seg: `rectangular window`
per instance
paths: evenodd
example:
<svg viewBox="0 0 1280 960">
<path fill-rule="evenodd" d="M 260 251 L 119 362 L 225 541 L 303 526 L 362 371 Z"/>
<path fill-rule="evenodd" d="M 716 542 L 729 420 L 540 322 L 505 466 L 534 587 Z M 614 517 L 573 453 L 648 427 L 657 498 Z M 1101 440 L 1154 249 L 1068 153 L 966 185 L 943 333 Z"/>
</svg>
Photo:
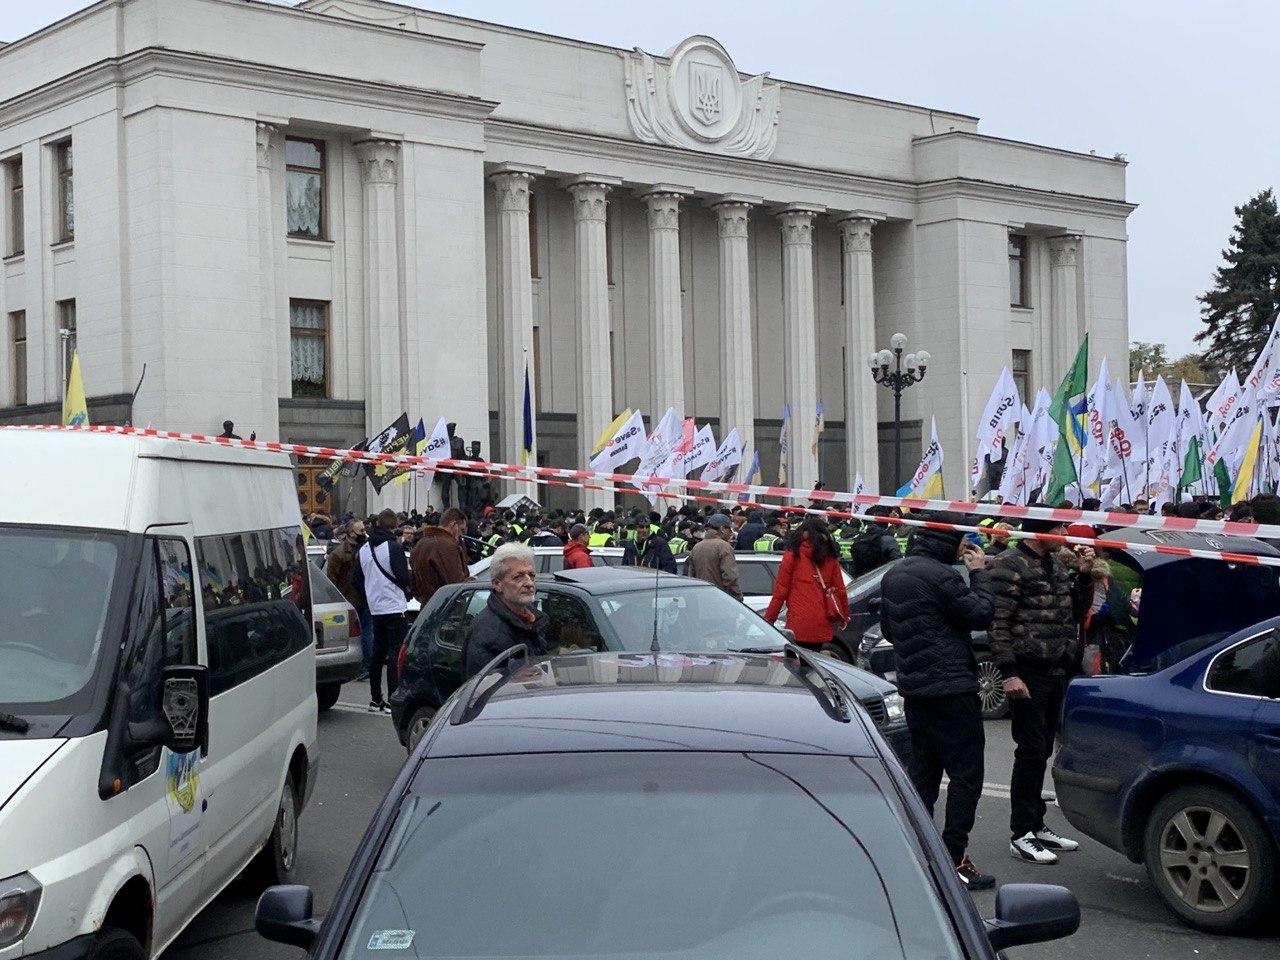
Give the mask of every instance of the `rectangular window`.
<svg viewBox="0 0 1280 960">
<path fill-rule="evenodd" d="M 1014 349 L 1012 353 L 1011 373 L 1024 404 L 1029 404 L 1031 396 L 1031 351 Z"/>
<path fill-rule="evenodd" d="M 27 382 L 27 348 L 25 311 L 16 311 L 9 314 L 11 354 L 12 401 L 15 406 L 26 405 L 28 401 Z"/>
<path fill-rule="evenodd" d="M 1008 241 L 1010 300 L 1011 306 L 1022 307 L 1030 307 L 1028 288 L 1028 239 L 1024 235 L 1010 234 Z"/>
<path fill-rule="evenodd" d="M 529 238 L 530 278 L 535 279 L 540 279 L 540 269 L 538 253 L 539 241 L 539 226 L 537 196 L 531 188 L 529 195 L 529 218 L 528 222 Z"/>
<path fill-rule="evenodd" d="M 75 299 L 71 299 L 56 302 L 59 333 L 57 337 L 58 348 L 63 351 L 63 372 L 64 378 L 69 378 L 70 373 L 71 359 L 77 348 L 77 328 L 76 303 Z M 62 331 L 66 331 L 65 338 Z"/>
<path fill-rule="evenodd" d="M 5 177 L 9 198 L 7 213 L 7 255 L 14 256 L 24 253 L 25 242 L 24 231 L 24 203 L 22 161 L 21 156 L 5 162 Z"/>
<path fill-rule="evenodd" d="M 292 391 L 294 397 L 329 397 L 328 370 L 328 351 L 329 303 L 321 301 L 291 299 L 289 303 L 290 315 L 290 356 Z"/>
<path fill-rule="evenodd" d="M 285 138 L 287 233 L 292 237 L 323 239 L 326 234 L 324 186 L 325 182 L 325 142 L 317 140 Z"/>
<path fill-rule="evenodd" d="M 74 213 L 73 166 L 72 142 L 68 140 L 54 146 L 55 185 L 56 189 L 57 242 L 64 242 L 74 239 L 75 218 Z"/>
<path fill-rule="evenodd" d="M 210 694 L 216 695 L 248 681 L 314 643 L 310 588 L 301 528 L 279 529 L 202 537 L 196 543 L 208 649 Z"/>
</svg>

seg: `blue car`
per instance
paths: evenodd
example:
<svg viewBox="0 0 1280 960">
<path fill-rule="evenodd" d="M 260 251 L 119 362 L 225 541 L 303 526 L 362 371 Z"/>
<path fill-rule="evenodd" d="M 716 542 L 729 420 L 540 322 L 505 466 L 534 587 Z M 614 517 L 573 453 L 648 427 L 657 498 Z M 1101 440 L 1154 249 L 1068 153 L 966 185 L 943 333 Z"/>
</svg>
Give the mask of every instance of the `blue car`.
<svg viewBox="0 0 1280 960">
<path fill-rule="evenodd" d="M 1189 925 L 1212 932 L 1244 932 L 1274 913 L 1277 903 L 1277 859 L 1280 848 L 1280 574 L 1279 568 L 1127 552 L 1116 559 L 1142 570 L 1142 597 L 1137 627 L 1122 673 L 1075 679 L 1069 686 L 1064 709 L 1061 743 L 1053 771 L 1058 801 L 1069 822 L 1082 832 L 1145 866 L 1152 882 L 1169 909 Z M 1280 556 L 1263 542 L 1202 535 L 1133 532 L 1128 540 L 1157 537 L 1180 545 Z"/>
</svg>

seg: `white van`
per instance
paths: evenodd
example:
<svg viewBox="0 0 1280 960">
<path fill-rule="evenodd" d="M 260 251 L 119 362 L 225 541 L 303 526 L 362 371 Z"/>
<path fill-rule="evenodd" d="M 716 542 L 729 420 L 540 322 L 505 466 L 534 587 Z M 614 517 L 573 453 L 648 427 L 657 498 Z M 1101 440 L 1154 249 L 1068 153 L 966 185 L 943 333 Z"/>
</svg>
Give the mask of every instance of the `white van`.
<svg viewBox="0 0 1280 960">
<path fill-rule="evenodd" d="M 308 573 L 293 471 L 286 456 L 114 435 L 0 430 L 0 760 L 0 960 L 60 947 L 55 956 L 123 960 L 157 956 L 198 912 L 249 865 L 268 883 L 286 882 L 295 868 L 299 818 L 317 770 L 315 667 Z"/>
</svg>

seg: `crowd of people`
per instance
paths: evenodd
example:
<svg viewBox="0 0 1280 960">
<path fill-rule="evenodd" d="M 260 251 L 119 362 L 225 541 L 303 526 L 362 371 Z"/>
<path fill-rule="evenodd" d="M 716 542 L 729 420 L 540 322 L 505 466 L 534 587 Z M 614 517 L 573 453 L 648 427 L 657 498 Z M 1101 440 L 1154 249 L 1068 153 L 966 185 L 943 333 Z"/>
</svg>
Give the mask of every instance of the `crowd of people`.
<svg viewBox="0 0 1280 960">
<path fill-rule="evenodd" d="M 405 636 L 408 598 L 425 604 L 442 586 L 469 578 L 468 564 L 489 556 L 490 597 L 469 628 L 462 655 L 468 676 L 517 643 L 534 655 L 546 653 L 547 614 L 537 608 L 533 546 L 561 548 L 566 569 L 591 567 L 593 550 L 622 546 L 622 563 L 675 574 L 677 557 L 688 554 L 684 571 L 742 600 L 736 554 L 742 551 L 781 553 L 774 591 L 763 617 L 773 624 L 786 609 L 786 626 L 796 642 L 821 651 L 850 617 L 841 569 L 855 577 L 892 562 L 881 584 L 880 626 L 893 651 L 912 747 L 909 775 L 931 813 L 939 798 L 944 774 L 949 780 L 942 836 L 961 878 L 971 889 L 989 888 L 996 878 L 977 869 L 967 850 L 983 783 L 985 738 L 972 633 L 986 630 L 1011 708 L 1015 754 L 1010 777 L 1010 854 L 1025 863 L 1050 864 L 1079 845 L 1048 827 L 1042 785 L 1054 747 L 1067 683 L 1074 675 L 1117 670 L 1137 625 L 1141 595 L 1138 573 L 1085 545 L 1068 546 L 1012 533 L 1062 535 L 1091 540 L 1108 531 L 1093 526 L 1030 518 L 1019 522 L 954 514 L 911 515 L 949 525 L 928 528 L 893 522 L 904 512 L 879 505 L 829 526 L 825 516 L 736 506 L 728 510 L 687 506 L 660 511 L 498 511 L 490 505 L 474 520 L 458 507 L 424 513 L 384 511 L 366 520 L 351 518 L 332 528 L 325 517 L 311 517 L 312 533 L 332 536 L 325 572 L 360 613 L 372 710 L 387 710 L 382 681 L 395 690 L 395 657 Z M 1280 497 L 1264 494 L 1232 508 L 1228 518 L 1280 524 Z M 1175 507 L 1180 516 L 1222 519 L 1225 512 L 1216 503 L 1198 498 Z M 1124 509 L 1142 513 L 1145 503 Z"/>
</svg>

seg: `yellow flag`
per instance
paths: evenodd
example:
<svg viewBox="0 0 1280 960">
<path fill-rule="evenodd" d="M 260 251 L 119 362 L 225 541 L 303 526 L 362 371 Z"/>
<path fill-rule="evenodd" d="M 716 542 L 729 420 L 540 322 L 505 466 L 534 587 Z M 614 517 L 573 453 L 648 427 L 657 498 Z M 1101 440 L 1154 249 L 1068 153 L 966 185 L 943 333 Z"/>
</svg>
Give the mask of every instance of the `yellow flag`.
<svg viewBox="0 0 1280 960">
<path fill-rule="evenodd" d="M 591 456 L 593 457 L 606 447 L 617 433 L 632 415 L 632 410 L 628 407 L 603 431 L 591 450 Z"/>
<path fill-rule="evenodd" d="M 62 425 L 67 426 L 76 425 L 89 426 L 89 421 L 86 400 L 78 354 L 73 350 L 67 387 L 63 405 L 62 418 Z"/>
<path fill-rule="evenodd" d="M 1245 454 L 1237 474 L 1231 498 L 1232 505 L 1249 499 L 1253 479 L 1257 464 L 1260 447 L 1262 427 L 1262 419 L 1258 420 L 1251 434 L 1245 448 Z"/>
</svg>

